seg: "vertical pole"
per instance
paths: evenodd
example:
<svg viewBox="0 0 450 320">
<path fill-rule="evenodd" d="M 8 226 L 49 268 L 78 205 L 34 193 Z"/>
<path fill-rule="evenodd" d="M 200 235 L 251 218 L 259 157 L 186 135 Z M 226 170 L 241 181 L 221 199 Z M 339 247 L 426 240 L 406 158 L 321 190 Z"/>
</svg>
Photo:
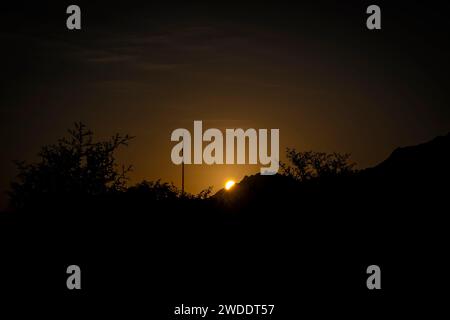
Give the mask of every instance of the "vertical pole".
<svg viewBox="0 0 450 320">
<path fill-rule="evenodd" d="M 182 175 L 181 190 L 182 188 L 181 196 L 183 199 L 184 195 L 184 149 L 182 149 Z"/>
</svg>

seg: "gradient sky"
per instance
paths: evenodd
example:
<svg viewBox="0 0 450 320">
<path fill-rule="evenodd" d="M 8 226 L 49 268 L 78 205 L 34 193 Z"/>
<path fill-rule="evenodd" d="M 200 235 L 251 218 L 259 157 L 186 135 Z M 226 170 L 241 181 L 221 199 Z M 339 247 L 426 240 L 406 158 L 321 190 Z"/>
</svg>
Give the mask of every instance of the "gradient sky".
<svg viewBox="0 0 450 320">
<path fill-rule="evenodd" d="M 360 168 L 374 165 L 386 158 L 395 147 L 423 142 L 450 131 L 449 36 L 448 3 L 399 1 L 394 4 L 377 1 L 382 10 L 382 31 L 368 31 L 365 25 L 367 1 L 349 2 L 314 1 L 314 5 L 281 3 L 262 5 L 257 2 L 239 5 L 230 2 L 156 5 L 150 2 L 127 1 L 120 4 L 78 1 L 82 11 L 82 31 L 66 30 L 66 8 L 71 2 L 52 4 L 41 1 L 31 5 L 4 6 L 1 11 L 0 32 L 2 70 L 0 104 L 0 135 L 2 150 L 0 160 L 0 192 L 4 192 L 15 175 L 14 159 L 33 161 L 41 146 L 55 142 L 76 121 L 84 121 L 100 139 L 118 132 L 137 136 L 130 146 L 119 153 L 119 162 L 134 165 L 131 183 L 159 178 L 180 185 L 180 168 L 172 164 L 170 158 L 170 133 L 177 128 L 184 127 L 192 130 L 194 120 L 203 120 L 204 128 L 280 128 L 280 152 L 289 147 L 305 150 L 350 152 Z M 260 166 L 217 165 L 186 167 L 186 190 L 195 193 L 211 185 L 218 191 L 228 178 L 241 179 L 244 175 L 258 172 Z M 6 195 L 0 195 L 0 209 L 6 206 Z"/>
</svg>

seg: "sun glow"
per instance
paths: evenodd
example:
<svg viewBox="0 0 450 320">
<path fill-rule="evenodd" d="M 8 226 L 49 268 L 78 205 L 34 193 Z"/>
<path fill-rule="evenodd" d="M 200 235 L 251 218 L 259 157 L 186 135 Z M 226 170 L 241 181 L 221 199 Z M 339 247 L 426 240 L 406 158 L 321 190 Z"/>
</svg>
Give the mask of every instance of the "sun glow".
<svg viewBox="0 0 450 320">
<path fill-rule="evenodd" d="M 228 190 L 229 190 L 235 185 L 235 181 L 231 180 L 228 180 L 225 185 L 225 189 Z"/>
</svg>

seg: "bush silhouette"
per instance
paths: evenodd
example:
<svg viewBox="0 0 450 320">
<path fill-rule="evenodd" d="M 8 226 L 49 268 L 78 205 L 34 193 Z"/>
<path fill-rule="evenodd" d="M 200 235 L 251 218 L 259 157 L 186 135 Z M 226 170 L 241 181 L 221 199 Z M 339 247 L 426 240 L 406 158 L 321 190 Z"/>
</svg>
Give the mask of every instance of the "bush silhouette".
<svg viewBox="0 0 450 320">
<path fill-rule="evenodd" d="M 161 178 L 155 181 L 149 181 L 145 180 L 127 189 L 128 194 L 134 195 L 145 196 L 147 201 L 157 201 L 183 199 L 195 200 L 194 199 L 200 200 L 207 199 L 210 195 L 212 191 L 212 187 L 211 186 L 201 191 L 197 194 L 193 194 L 185 192 L 184 193 L 179 189 L 172 183 L 165 182 L 161 182 Z"/>
<path fill-rule="evenodd" d="M 145 196 L 147 200 L 153 201 L 172 200 L 176 200 L 180 195 L 180 191 L 172 183 L 162 182 L 159 180 L 155 181 L 151 181 L 143 180 L 143 181 L 129 188 L 128 188 L 127 192 L 132 195 Z"/>
<path fill-rule="evenodd" d="M 296 149 L 287 148 L 286 154 L 289 161 L 291 162 L 292 166 L 284 163 L 281 163 L 282 174 L 289 176 L 298 181 L 303 182 L 318 178 L 325 178 L 354 173 L 354 169 L 355 163 L 350 161 L 350 154 L 331 153 L 307 151 L 305 152 L 297 152 Z"/>
<path fill-rule="evenodd" d="M 12 207 L 16 209 L 21 209 L 31 205 L 36 201 L 57 196 L 83 195 L 88 196 L 100 195 L 124 190 L 128 179 L 127 174 L 131 170 L 131 166 L 126 167 L 117 165 L 114 154 L 119 147 L 126 146 L 133 137 L 116 134 L 109 139 L 95 142 L 93 132 L 80 122 L 75 124 L 73 129 L 68 130 L 69 136 L 58 140 L 56 144 L 44 146 L 39 153 L 39 161 L 31 164 L 15 161 L 19 172 L 15 182 L 11 183 L 10 199 Z"/>
</svg>

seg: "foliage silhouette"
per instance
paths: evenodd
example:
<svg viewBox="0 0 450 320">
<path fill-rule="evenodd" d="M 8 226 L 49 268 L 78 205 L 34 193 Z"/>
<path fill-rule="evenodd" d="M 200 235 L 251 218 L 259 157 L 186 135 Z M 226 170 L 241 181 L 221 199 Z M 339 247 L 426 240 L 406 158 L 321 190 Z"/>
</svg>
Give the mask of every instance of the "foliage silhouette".
<svg viewBox="0 0 450 320">
<path fill-rule="evenodd" d="M 22 209 L 44 198 L 55 196 L 83 195 L 88 196 L 100 195 L 113 192 L 122 191 L 126 188 L 127 174 L 132 170 L 131 166 L 119 166 L 114 155 L 118 148 L 128 145 L 133 136 L 116 134 L 109 139 L 102 141 L 94 141 L 94 134 L 82 122 L 74 123 L 74 128 L 68 130 L 69 136 L 58 140 L 56 144 L 44 146 L 39 153 L 39 162 L 28 164 L 22 161 L 15 161 L 18 169 L 17 181 L 11 183 L 10 199 L 12 207 L 16 209 Z"/>
<path fill-rule="evenodd" d="M 128 188 L 127 192 L 132 195 L 146 196 L 150 200 L 160 201 L 163 200 L 174 200 L 178 198 L 180 193 L 178 189 L 171 183 L 163 182 L 162 183 L 160 179 L 156 181 L 150 181 L 144 180 L 132 187 Z"/>
<path fill-rule="evenodd" d="M 114 153 L 122 146 L 127 146 L 133 136 L 116 134 L 104 141 L 94 141 L 94 134 L 82 122 L 74 123 L 74 128 L 68 130 L 69 136 L 58 140 L 56 144 L 44 146 L 39 153 L 39 161 L 31 164 L 20 161 L 15 162 L 19 171 L 16 181 L 11 183 L 10 202 L 13 209 L 21 209 L 30 208 L 41 205 L 45 206 L 71 199 L 75 199 L 79 202 L 83 199 L 108 195 L 116 195 L 117 199 L 121 193 L 141 198 L 147 202 L 158 201 L 171 201 L 179 199 L 200 200 L 208 198 L 212 191 L 212 187 L 203 190 L 197 194 L 183 193 L 172 183 L 158 181 L 143 181 L 131 187 L 127 187 L 128 173 L 132 170 L 132 166 L 118 166 Z"/>
<path fill-rule="evenodd" d="M 289 161 L 291 162 L 292 166 L 282 163 L 280 165 L 282 174 L 293 178 L 298 181 L 303 182 L 318 178 L 326 178 L 352 174 L 355 172 L 355 163 L 350 161 L 350 154 L 331 153 L 307 151 L 305 152 L 298 152 L 293 148 L 287 148 L 286 154 Z"/>
<path fill-rule="evenodd" d="M 212 187 L 209 187 L 201 191 L 197 194 L 192 194 L 185 192 L 182 195 L 182 191 L 176 187 L 173 183 L 161 182 L 161 179 L 154 181 L 150 181 L 144 180 L 134 186 L 128 188 L 127 193 L 135 195 L 145 196 L 147 201 L 169 201 L 179 199 L 197 199 L 201 200 L 205 199 L 209 197 L 212 191 Z"/>
</svg>

